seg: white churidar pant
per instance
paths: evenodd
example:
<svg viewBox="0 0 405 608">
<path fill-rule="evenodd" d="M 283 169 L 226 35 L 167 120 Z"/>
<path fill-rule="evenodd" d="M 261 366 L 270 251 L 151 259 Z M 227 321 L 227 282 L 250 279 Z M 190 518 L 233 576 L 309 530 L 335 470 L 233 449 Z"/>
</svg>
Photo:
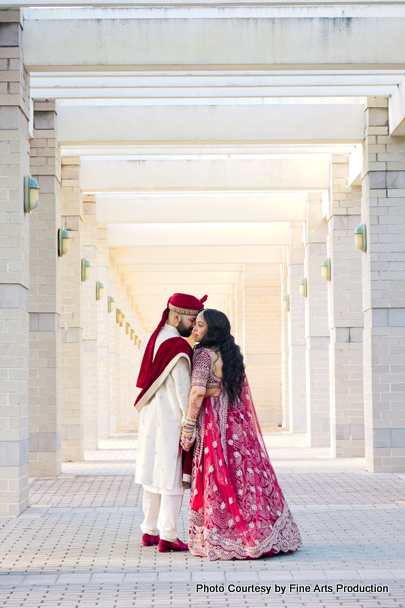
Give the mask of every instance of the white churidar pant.
<svg viewBox="0 0 405 608">
<path fill-rule="evenodd" d="M 182 505 L 183 495 L 177 495 L 159 494 L 155 492 L 150 492 L 144 488 L 143 499 L 143 510 L 145 518 L 141 526 L 142 532 L 152 535 L 160 535 L 161 539 L 171 542 L 176 542 L 178 537 L 177 530 L 177 522 Z"/>
</svg>

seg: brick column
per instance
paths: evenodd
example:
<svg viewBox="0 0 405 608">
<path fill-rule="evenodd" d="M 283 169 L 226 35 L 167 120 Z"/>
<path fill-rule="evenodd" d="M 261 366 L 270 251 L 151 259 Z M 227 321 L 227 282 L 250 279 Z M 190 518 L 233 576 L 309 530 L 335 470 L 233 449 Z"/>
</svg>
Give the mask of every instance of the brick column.
<svg viewBox="0 0 405 608">
<path fill-rule="evenodd" d="M 84 359 L 83 366 L 84 378 L 83 382 L 84 410 L 84 441 L 86 450 L 95 450 L 98 446 L 98 368 L 97 345 L 97 305 L 96 296 L 97 262 L 96 246 L 97 242 L 96 209 L 95 196 L 88 195 L 83 198 L 83 255 L 91 264 L 91 276 L 83 285 L 83 355 Z"/>
<path fill-rule="evenodd" d="M 281 360 L 282 368 L 282 424 L 283 428 L 289 428 L 289 352 L 288 335 L 289 311 L 285 310 L 282 300 L 281 305 L 281 342 L 282 362 Z M 288 247 L 283 247 L 283 261 L 281 265 L 281 298 L 288 294 L 288 268 L 287 261 Z"/>
<path fill-rule="evenodd" d="M 83 257 L 83 206 L 79 183 L 80 157 L 62 157 L 61 205 L 62 225 L 69 233 L 70 239 L 70 248 L 68 254 L 61 259 L 61 283 L 62 303 L 61 326 L 62 388 L 62 462 L 84 460 L 84 413 L 83 390 L 84 377 L 83 370 L 84 361 L 83 354 L 83 326 L 82 317 L 83 313 L 81 267 L 81 261 Z"/>
<path fill-rule="evenodd" d="M 231 326 L 231 332 L 234 337 L 236 336 L 237 330 L 236 304 L 236 284 L 231 285 L 230 304 L 230 318 L 229 318 Z"/>
<path fill-rule="evenodd" d="M 117 324 L 116 333 L 116 402 L 115 400 L 116 411 L 117 431 L 121 430 L 121 412 L 122 390 L 123 375 L 121 363 L 122 353 L 122 348 L 121 339 L 122 329 L 119 324 Z M 122 291 L 120 287 L 120 275 L 117 271 L 117 298 L 116 300 L 118 308 L 123 312 L 124 302 L 122 296 Z"/>
<path fill-rule="evenodd" d="M 337 156 L 332 158 L 331 171 L 331 196 L 328 227 L 328 256 L 331 260 L 331 280 L 329 287 L 331 343 L 331 438 L 332 456 L 338 457 L 364 456 L 364 416 L 363 393 L 363 320 L 361 290 L 361 256 L 354 246 L 354 230 L 360 222 L 361 186 L 348 187 L 348 157 Z"/>
<path fill-rule="evenodd" d="M 281 324 L 279 264 L 250 264 L 244 266 L 244 304 L 245 336 L 245 359 L 247 367 L 247 374 L 259 419 L 263 426 L 276 427 L 281 423 Z"/>
<path fill-rule="evenodd" d="M 288 292 L 290 296 L 290 312 L 288 317 L 289 351 L 289 430 L 295 432 L 305 432 L 307 427 L 306 418 L 306 390 L 305 357 L 306 344 L 305 335 L 305 300 L 299 293 L 299 282 L 304 276 L 304 248 L 302 240 L 302 222 L 290 222 L 290 234 L 288 250 Z"/>
<path fill-rule="evenodd" d="M 366 135 L 364 145 L 364 167 L 362 177 L 363 190 L 361 210 L 363 223 L 367 226 L 367 252 L 362 254 L 364 330 L 364 384 L 366 469 L 375 472 L 405 472 L 405 385 L 404 381 L 405 367 L 404 341 L 405 333 L 405 271 L 404 262 L 405 188 L 405 138 L 388 137 L 388 115 L 386 99 L 371 98 L 367 100 L 365 113 L 366 121 Z"/>
<path fill-rule="evenodd" d="M 61 226 L 60 189 L 60 164 L 56 136 L 56 112 L 55 101 L 34 101 L 34 137 L 31 141 L 31 174 L 39 181 L 39 195 L 40 203 L 36 212 L 32 214 L 31 223 L 30 254 L 30 284 L 28 301 L 30 317 L 30 367 L 29 394 L 29 432 L 30 476 L 37 477 L 41 476 L 50 477 L 59 475 L 61 471 L 61 436 L 62 426 L 61 377 L 61 341 L 60 326 L 61 304 L 61 260 L 58 255 L 58 230 Z"/>
<path fill-rule="evenodd" d="M 245 349 L 244 342 L 244 302 L 243 279 L 243 272 L 241 271 L 237 273 L 236 290 L 235 289 L 236 300 L 236 309 L 235 313 L 236 321 L 236 327 L 237 329 L 235 337 L 235 341 L 240 347 L 243 354 Z"/>
<path fill-rule="evenodd" d="M 109 256 L 107 242 L 107 227 L 99 225 L 97 228 L 97 280 L 101 282 L 104 287 L 104 291 L 102 299 L 96 303 L 97 309 L 97 352 L 98 362 L 97 366 L 98 376 L 98 390 L 97 394 L 98 404 L 98 436 L 99 440 L 105 439 L 109 437 L 109 333 L 108 304 L 107 302 L 109 290 Z"/>
<path fill-rule="evenodd" d="M 305 300 L 306 369 L 307 427 L 308 445 L 315 447 L 330 446 L 330 403 L 329 370 L 329 349 L 330 337 L 328 317 L 328 289 L 327 282 L 322 278 L 321 265 L 326 256 L 327 222 L 322 217 L 322 198 L 320 193 L 308 193 L 306 220 L 305 266 L 305 275 L 308 281 L 308 294 Z"/>
<path fill-rule="evenodd" d="M 109 336 L 109 432 L 113 433 L 117 432 L 117 408 L 116 404 L 117 394 L 116 356 L 116 335 L 118 330 L 118 326 L 116 322 L 116 309 L 118 306 L 117 286 L 115 260 L 115 249 L 109 249 L 109 283 L 108 295 L 114 298 L 114 304 L 111 312 L 108 316 Z"/>
<path fill-rule="evenodd" d="M 0 401 L 0 515 L 18 515 L 28 506 L 28 383 L 29 337 L 28 294 L 29 278 L 29 235 L 30 217 L 23 211 L 23 179 L 29 172 L 29 150 L 28 131 L 29 109 L 29 77 L 22 64 L 21 43 L 22 33 L 19 10 L 14 11 L 0 10 L 0 67 L 2 78 L 0 85 L 0 285 L 0 354 L 2 391 Z"/>
</svg>

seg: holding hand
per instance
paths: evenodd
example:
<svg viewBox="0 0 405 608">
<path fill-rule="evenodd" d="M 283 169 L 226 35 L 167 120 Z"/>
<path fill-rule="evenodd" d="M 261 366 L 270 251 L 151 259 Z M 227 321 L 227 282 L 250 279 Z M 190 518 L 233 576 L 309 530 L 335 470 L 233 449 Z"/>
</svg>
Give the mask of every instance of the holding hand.
<svg viewBox="0 0 405 608">
<path fill-rule="evenodd" d="M 195 437 L 191 437 L 187 436 L 182 433 L 181 435 L 180 442 L 181 445 L 184 450 L 188 452 L 195 441 Z"/>
</svg>

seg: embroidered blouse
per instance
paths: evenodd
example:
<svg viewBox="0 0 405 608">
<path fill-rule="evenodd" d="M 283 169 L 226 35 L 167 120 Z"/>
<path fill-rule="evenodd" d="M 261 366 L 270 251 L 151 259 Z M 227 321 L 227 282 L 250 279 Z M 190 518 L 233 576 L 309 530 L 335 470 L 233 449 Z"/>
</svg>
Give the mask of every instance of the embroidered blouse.
<svg viewBox="0 0 405 608">
<path fill-rule="evenodd" d="M 214 360 L 213 359 L 213 354 L 211 350 L 206 348 L 199 348 L 194 351 L 193 358 L 193 368 L 191 382 L 191 386 L 202 386 L 207 388 L 222 388 L 222 379 L 216 376 L 213 371 Z"/>
</svg>

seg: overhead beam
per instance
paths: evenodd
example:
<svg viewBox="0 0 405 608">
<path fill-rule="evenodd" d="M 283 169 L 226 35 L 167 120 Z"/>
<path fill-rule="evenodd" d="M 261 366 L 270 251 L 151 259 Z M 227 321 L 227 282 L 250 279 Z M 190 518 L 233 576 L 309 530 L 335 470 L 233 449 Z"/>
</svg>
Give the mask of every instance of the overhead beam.
<svg viewBox="0 0 405 608">
<path fill-rule="evenodd" d="M 133 285 L 131 292 L 139 302 L 140 298 L 151 299 L 158 295 L 164 295 L 168 293 L 172 290 L 177 293 L 181 293 L 199 291 L 207 292 L 210 291 L 211 295 L 222 296 L 226 295 L 231 292 L 231 284 L 214 284 L 210 283 L 206 284 L 195 281 L 192 283 L 181 282 L 150 285 Z"/>
<path fill-rule="evenodd" d="M 65 106 L 58 106 L 58 140 L 61 145 L 98 143 L 171 142 L 288 142 L 323 143 L 327 142 L 358 143 L 364 139 L 364 106 L 359 103 L 288 104 L 234 105 L 145 105 Z"/>
<path fill-rule="evenodd" d="M 201 222 L 190 224 L 165 223 L 143 224 L 111 224 L 107 226 L 107 244 L 111 247 L 118 247 L 133 246 L 134 242 L 138 247 L 179 246 L 186 248 L 190 246 L 203 246 L 210 247 L 214 245 L 227 246 L 268 245 L 278 245 L 289 244 L 289 222 L 272 223 L 268 222 L 218 223 L 204 223 L 204 213 L 199 214 Z M 229 208 L 229 219 L 232 219 L 232 210 Z"/>
<path fill-rule="evenodd" d="M 80 184 L 83 191 L 92 193 L 122 191 L 153 191 L 184 190 L 188 191 L 245 190 L 251 191 L 258 190 L 323 190 L 330 187 L 330 159 L 326 156 L 319 157 L 289 158 L 203 158 L 184 159 L 168 158 L 158 159 L 132 158 L 114 159 L 91 157 L 82 159 L 81 167 Z"/>
<path fill-rule="evenodd" d="M 391 136 L 405 136 L 405 77 L 396 88 L 389 101 L 389 128 Z"/>
<path fill-rule="evenodd" d="M 159 196 L 104 194 L 97 195 L 96 218 L 98 223 L 155 223 L 158 218 L 159 223 L 186 222 L 246 222 L 267 222 L 272 221 L 279 222 L 305 220 L 306 197 L 302 194 L 286 194 L 282 193 L 262 195 L 248 194 L 225 193 L 221 194 L 184 196 L 174 195 Z"/>
<path fill-rule="evenodd" d="M 405 15 L 403 6 L 399 5 L 385 12 L 365 8 L 362 12 L 353 7 L 263 7 L 225 8 L 183 7 L 179 8 L 155 7 L 152 16 L 147 9 L 100 8 L 74 9 L 28 9 L 25 14 L 24 27 L 24 55 L 27 68 L 37 71 L 48 69 L 82 69 L 103 71 L 120 68 L 135 69 L 141 66 L 176 66 L 177 71 L 180 66 L 249 66 L 253 69 L 262 69 L 265 65 L 278 69 L 283 66 L 293 69 L 327 66 L 331 69 L 349 64 L 352 69 L 366 65 L 374 69 L 378 66 L 393 67 L 405 65 Z"/>
<path fill-rule="evenodd" d="M 215 87 L 149 87 L 105 88 L 101 87 L 83 88 L 31 88 L 31 96 L 35 99 L 42 99 L 47 98 L 73 100 L 94 99 L 137 99 L 141 100 L 166 99 L 196 99 L 201 100 L 206 99 L 208 104 L 213 104 L 212 100 L 224 98 L 245 98 L 249 99 L 301 97 L 345 97 L 368 96 L 388 96 L 395 91 L 396 83 L 381 85 L 377 84 L 361 85 L 363 84 L 344 85 L 299 86 L 295 84 L 284 86 L 229 87 L 224 85 L 219 85 Z"/>
<path fill-rule="evenodd" d="M 59 72 L 31 73 L 30 89 L 35 95 L 50 92 L 58 98 L 66 97 L 70 93 L 93 92 L 98 97 L 107 89 L 122 95 L 126 90 L 131 91 L 131 96 L 141 95 L 148 96 L 148 91 L 155 91 L 161 87 L 165 94 L 168 90 L 198 92 L 222 88 L 252 91 L 276 87 L 320 87 L 391 86 L 399 84 L 403 76 L 402 72 L 389 71 L 389 72 L 366 70 L 362 72 L 352 70 L 347 65 L 344 73 L 336 70 L 291 72 L 286 70 L 251 72 L 247 70 L 231 71 L 233 70 L 180 72 L 159 71 L 117 72 L 113 73 L 97 72 L 90 73 L 85 72 L 69 73 Z"/>
<path fill-rule="evenodd" d="M 156 273 L 168 273 L 172 272 L 191 273 L 195 272 L 202 273 L 234 273 L 243 271 L 243 263 L 224 263 L 219 260 L 214 263 L 210 262 L 200 263 L 190 263 L 186 260 L 182 263 L 181 268 L 177 268 L 173 270 L 171 259 L 167 259 L 164 263 L 157 264 L 149 263 L 148 264 L 126 263 L 120 262 L 119 267 L 119 271 L 125 273 L 133 273 L 140 277 L 144 276 L 148 278 L 153 282 L 157 280 L 155 278 Z"/>
<path fill-rule="evenodd" d="M 185 283 L 190 285 L 194 283 L 201 284 L 211 283 L 212 284 L 232 284 L 236 282 L 236 273 L 232 272 L 210 271 L 211 272 L 197 271 L 187 271 L 182 268 L 175 271 L 169 270 L 160 270 L 160 272 L 147 273 L 145 272 L 127 272 L 125 275 L 126 281 L 136 286 L 140 286 L 161 284 L 161 285 Z"/>
<path fill-rule="evenodd" d="M 142 264 L 171 264 L 182 265 L 183 263 L 194 264 L 201 264 L 205 263 L 210 264 L 217 262 L 223 264 L 234 263 L 238 264 L 259 263 L 278 263 L 282 262 L 282 246 L 241 246 L 237 247 L 225 246 L 216 246 L 206 247 L 202 246 L 190 247 L 130 247 L 116 248 L 116 264 L 131 264 L 135 263 Z"/>
</svg>

